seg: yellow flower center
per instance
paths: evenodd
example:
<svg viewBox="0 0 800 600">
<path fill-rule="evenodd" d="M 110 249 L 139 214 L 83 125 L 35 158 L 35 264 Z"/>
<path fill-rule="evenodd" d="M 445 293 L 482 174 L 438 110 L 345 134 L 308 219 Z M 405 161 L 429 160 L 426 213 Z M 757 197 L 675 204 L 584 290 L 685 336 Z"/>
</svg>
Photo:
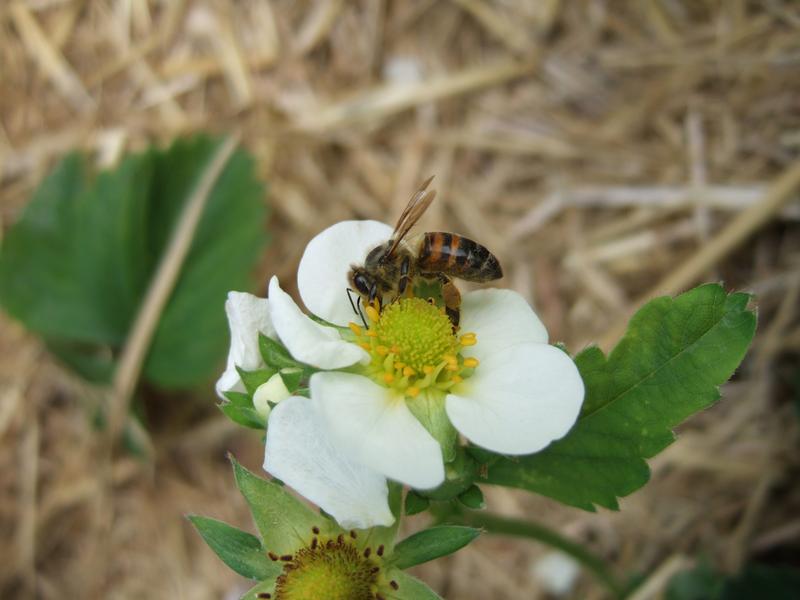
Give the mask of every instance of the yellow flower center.
<svg viewBox="0 0 800 600">
<path fill-rule="evenodd" d="M 270 559 L 284 563 L 283 572 L 276 580 L 275 593 L 258 596 L 278 600 L 373 600 L 377 597 L 383 597 L 380 592 L 388 588 L 395 590 L 400 586 L 394 581 L 386 581 L 382 572 L 383 545 L 374 552 L 369 546 L 361 551 L 355 542 L 356 533 L 341 534 L 336 538 L 326 538 L 314 527 L 314 535 L 310 544 L 300 549 L 292 555 L 278 556 L 269 552 Z"/>
<path fill-rule="evenodd" d="M 379 313 L 374 307 L 368 307 L 366 312 L 372 326 L 366 330 L 353 322 L 349 325 L 356 337 L 356 342 L 373 357 L 366 373 L 379 383 L 412 397 L 427 389 L 446 391 L 470 375 L 478 365 L 477 359 L 461 357 L 461 347 L 474 345 L 477 340 L 474 333 L 454 334 L 451 322 L 443 309 L 421 298 L 401 298 L 386 307 Z"/>
</svg>

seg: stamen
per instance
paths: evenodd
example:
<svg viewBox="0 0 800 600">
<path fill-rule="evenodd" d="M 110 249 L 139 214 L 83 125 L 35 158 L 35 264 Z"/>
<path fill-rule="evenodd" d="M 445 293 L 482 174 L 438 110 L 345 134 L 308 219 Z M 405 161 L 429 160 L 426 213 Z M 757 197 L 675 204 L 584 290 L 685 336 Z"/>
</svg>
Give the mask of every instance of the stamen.
<svg viewBox="0 0 800 600">
<path fill-rule="evenodd" d="M 361 336 L 363 331 L 361 327 L 355 323 L 350 321 L 349 326 L 349 327 L 353 333 L 357 336 Z"/>
<path fill-rule="evenodd" d="M 469 357 L 464 359 L 464 366 L 468 368 L 476 368 L 480 363 L 480 362 L 477 358 L 471 357 Z"/>
<path fill-rule="evenodd" d="M 368 305 L 365 309 L 366 314 L 372 322 L 376 323 L 380 320 L 380 315 L 377 309 L 373 305 Z"/>
<path fill-rule="evenodd" d="M 421 390 L 417 387 L 415 386 L 411 386 L 406 389 L 406 394 L 412 398 L 416 398 L 419 394 Z"/>
<path fill-rule="evenodd" d="M 386 356 L 389 352 L 389 350 L 386 346 L 382 345 L 377 345 L 379 346 L 376 346 L 375 350 L 378 354 L 382 356 Z"/>
<path fill-rule="evenodd" d="M 412 368 L 408 366 L 405 366 L 401 369 L 403 369 L 403 375 L 407 377 L 409 377 L 416 374 L 416 371 Z"/>
<path fill-rule="evenodd" d="M 474 346 L 477 342 L 477 337 L 475 333 L 464 333 L 460 338 L 460 342 L 462 346 Z"/>
<path fill-rule="evenodd" d="M 394 382 L 395 378 L 395 376 L 391 373 L 384 373 L 383 376 L 384 381 L 388 384 L 390 384 Z"/>
<path fill-rule="evenodd" d="M 390 582 L 390 586 L 395 590 L 399 590 L 399 585 L 395 580 L 391 580 Z"/>
</svg>

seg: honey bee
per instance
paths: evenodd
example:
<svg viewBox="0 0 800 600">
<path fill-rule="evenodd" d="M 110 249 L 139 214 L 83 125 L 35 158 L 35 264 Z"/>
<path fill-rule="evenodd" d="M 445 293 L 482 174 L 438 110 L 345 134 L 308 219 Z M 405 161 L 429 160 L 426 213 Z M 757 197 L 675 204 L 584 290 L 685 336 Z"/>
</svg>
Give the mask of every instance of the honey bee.
<svg viewBox="0 0 800 600">
<path fill-rule="evenodd" d="M 431 204 L 436 192 L 427 188 L 434 177 L 430 177 L 411 198 L 398 220 L 391 237 L 368 252 L 363 265 L 352 265 L 347 277 L 352 289 L 348 288 L 348 294 L 353 290 L 360 296 L 359 300 L 367 305 L 376 305 L 378 309 L 412 291 L 415 283 L 419 279 L 441 283 L 442 295 L 445 311 L 455 330 L 459 327 L 461 295 L 451 278 L 483 283 L 503 277 L 498 259 L 485 247 L 479 243 L 453 233 L 441 232 L 425 232 L 407 239 L 409 231 Z M 353 309 L 360 314 L 354 303 Z"/>
</svg>

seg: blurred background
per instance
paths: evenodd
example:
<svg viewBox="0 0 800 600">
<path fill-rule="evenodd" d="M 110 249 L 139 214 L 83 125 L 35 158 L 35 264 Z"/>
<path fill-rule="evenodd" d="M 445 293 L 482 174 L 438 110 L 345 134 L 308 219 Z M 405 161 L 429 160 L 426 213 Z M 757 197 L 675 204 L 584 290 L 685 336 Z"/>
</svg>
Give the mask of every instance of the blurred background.
<svg viewBox="0 0 800 600">
<path fill-rule="evenodd" d="M 438 197 L 419 227 L 454 231 L 481 241 L 499 256 L 507 276 L 499 284 L 522 293 L 536 308 L 555 340 L 577 353 L 591 340 L 612 348 L 632 311 L 657 293 L 677 293 L 703 280 L 756 293 L 760 330 L 747 360 L 723 392 L 723 401 L 682 426 L 680 439 L 652 462 L 651 483 L 621 503 L 621 511 L 589 513 L 521 492 L 487 489 L 488 506 L 505 515 L 538 519 L 601 555 L 620 578 L 641 580 L 636 599 L 662 597 L 672 576 L 701 560 L 730 573 L 751 561 L 800 566 L 800 502 L 798 445 L 800 325 L 800 6 L 794 1 L 696 0 L 587 1 L 437 0 L 271 0 L 6 0 L 0 7 L 0 217 L 5 233 L 20 217 L 41 180 L 67 152 L 80 149 L 97 169 L 117 164 L 123 156 L 194 133 L 239 134 L 255 177 L 267 186 L 254 196 L 270 213 L 256 220 L 257 235 L 272 242 L 251 255 L 255 266 L 243 288 L 264 295 L 267 277 L 275 273 L 292 292 L 296 268 L 306 242 L 327 225 L 349 217 L 394 221 L 419 182 L 434 174 Z M 211 553 L 183 517 L 198 512 L 251 529 L 246 507 L 235 488 L 225 453 L 229 450 L 253 470 L 262 462 L 260 435 L 234 426 L 216 410 L 212 383 L 223 367 L 227 333 L 216 328 L 215 368 L 187 386 L 141 383 L 135 398 L 145 452 L 99 453 L 98 428 L 92 417 L 107 390 L 54 359 L 53 346 L 4 313 L 0 320 L 0 594 L 4 598 L 233 598 L 247 586 Z M 560 593 L 542 573 L 553 559 L 550 549 L 532 542 L 485 537 L 463 551 L 414 571 L 450 600 L 605 597 L 604 588 L 584 572 L 569 576 Z M 207 309 L 222 316 L 224 294 L 215 294 Z"/>
</svg>

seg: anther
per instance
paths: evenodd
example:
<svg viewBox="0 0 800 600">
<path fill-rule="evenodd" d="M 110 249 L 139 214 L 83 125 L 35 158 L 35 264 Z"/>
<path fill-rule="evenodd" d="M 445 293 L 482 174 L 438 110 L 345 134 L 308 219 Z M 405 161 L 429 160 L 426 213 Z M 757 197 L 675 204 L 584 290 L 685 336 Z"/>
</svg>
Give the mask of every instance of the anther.
<svg viewBox="0 0 800 600">
<path fill-rule="evenodd" d="M 480 362 L 477 358 L 471 357 L 467 357 L 469 358 L 465 358 L 463 363 L 465 367 L 470 368 L 476 368 L 480 363 Z"/>
<path fill-rule="evenodd" d="M 386 346 L 382 345 L 378 345 L 375 349 L 375 350 L 379 355 L 384 356 L 388 355 L 389 351 L 389 350 Z"/>
<path fill-rule="evenodd" d="M 384 546 L 382 543 L 377 549 L 376 553 L 377 553 L 378 556 L 383 556 L 384 552 Z"/>
<path fill-rule="evenodd" d="M 339 534 L 337 537 L 337 541 L 340 545 L 343 544 L 344 540 L 344 534 Z"/>
<path fill-rule="evenodd" d="M 455 374 L 451 377 L 451 381 L 454 383 L 459 383 L 463 381 L 463 379 L 460 375 L 456 374 Z"/>
<path fill-rule="evenodd" d="M 379 321 L 380 317 L 378 310 L 372 305 L 366 306 L 365 311 L 370 320 L 377 323 Z"/>
<path fill-rule="evenodd" d="M 349 534 L 352 539 L 356 539 L 357 537 L 357 532 L 354 530 L 350 530 Z"/>
<path fill-rule="evenodd" d="M 372 573 L 370 574 L 374 574 L 380 571 L 380 567 L 376 566 L 372 568 L 370 572 Z"/>
<path fill-rule="evenodd" d="M 392 589 L 397 590 L 399 589 L 399 585 L 395 580 L 391 580 L 390 583 L 390 587 L 391 585 Z"/>
<path fill-rule="evenodd" d="M 406 393 L 409 397 L 415 398 L 419 395 L 420 391 L 419 387 L 413 386 L 409 386 L 411 387 L 407 388 Z"/>
<path fill-rule="evenodd" d="M 311 545 L 311 549 L 314 550 L 317 548 L 318 544 L 318 538 L 314 537 L 312 540 Z"/>
<path fill-rule="evenodd" d="M 371 346 L 370 344 L 366 342 L 363 342 L 358 345 L 364 349 L 364 350 L 369 351 L 371 350 Z"/>
<path fill-rule="evenodd" d="M 407 377 L 409 377 L 415 374 L 415 371 L 412 367 L 406 366 L 403 369 L 403 375 Z"/>
<path fill-rule="evenodd" d="M 451 354 L 447 354 L 442 357 L 443 360 L 449 364 L 447 365 L 457 365 L 457 358 L 456 356 Z"/>
<path fill-rule="evenodd" d="M 390 384 L 394 382 L 395 378 L 394 374 L 387 372 L 383 374 L 383 378 L 386 383 Z"/>
<path fill-rule="evenodd" d="M 473 333 L 465 333 L 460 338 L 460 342 L 462 346 L 471 346 L 477 344 L 477 336 Z"/>
<path fill-rule="evenodd" d="M 291 555 L 282 555 L 280 558 L 281 561 L 286 562 L 291 562 L 293 558 L 293 556 Z"/>
<path fill-rule="evenodd" d="M 313 528 L 312 526 L 312 531 L 315 535 L 319 535 L 320 534 L 320 530 L 319 527 L 315 526 Z"/>
<path fill-rule="evenodd" d="M 435 371 L 435 367 L 429 365 L 425 365 L 422 369 L 425 374 L 429 375 Z"/>
<path fill-rule="evenodd" d="M 268 557 L 273 561 L 277 561 L 279 560 L 279 556 L 276 554 L 270 551 L 269 553 L 268 551 Z"/>
<path fill-rule="evenodd" d="M 364 551 L 363 554 L 365 558 L 368 558 L 371 554 L 371 547 L 367 547 Z"/>
<path fill-rule="evenodd" d="M 265 599 L 267 600 L 272 598 L 271 594 L 266 592 L 261 592 L 259 593 L 258 593 L 257 597 L 261 599 Z"/>
<path fill-rule="evenodd" d="M 362 329 L 358 324 L 351 322 L 348 325 L 351 330 L 355 335 L 360 337 L 362 334 Z"/>
</svg>

